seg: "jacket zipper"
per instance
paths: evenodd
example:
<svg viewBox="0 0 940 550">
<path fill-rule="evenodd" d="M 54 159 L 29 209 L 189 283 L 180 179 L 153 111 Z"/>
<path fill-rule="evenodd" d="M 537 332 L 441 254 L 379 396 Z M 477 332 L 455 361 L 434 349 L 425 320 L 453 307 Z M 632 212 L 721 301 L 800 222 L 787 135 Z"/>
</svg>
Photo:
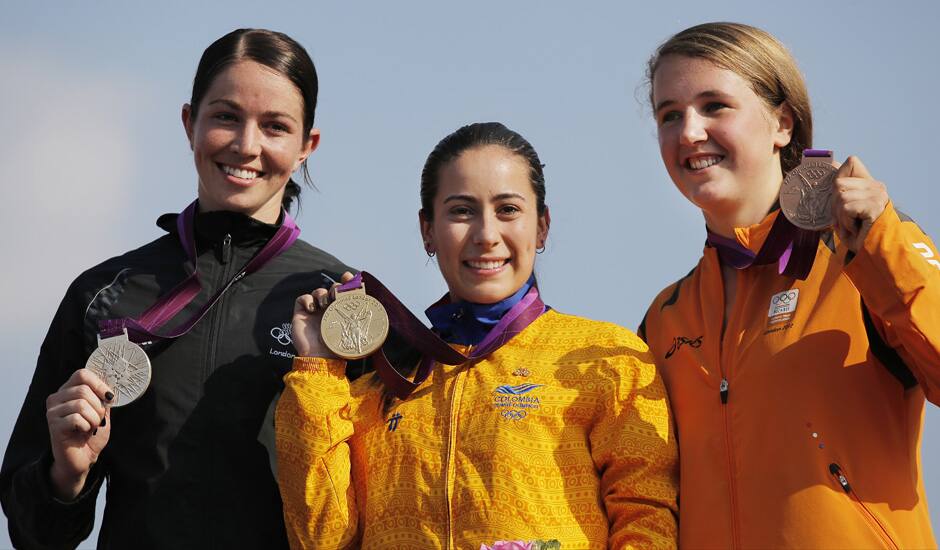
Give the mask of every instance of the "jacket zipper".
<svg viewBox="0 0 940 550">
<path fill-rule="evenodd" d="M 846 494 L 853 500 L 874 531 L 879 535 L 886 547 L 896 550 L 900 550 L 898 545 L 893 541 L 885 528 L 875 515 L 871 512 L 853 489 L 839 464 L 832 462 L 829 466 L 829 470 Z"/>
<path fill-rule="evenodd" d="M 456 438 L 457 421 L 459 406 L 458 396 L 462 394 L 462 391 L 458 391 L 458 386 L 462 384 L 462 379 L 466 371 L 465 367 L 457 367 L 461 369 L 456 375 L 451 391 L 450 400 L 451 405 L 450 410 L 450 416 L 448 424 L 448 437 L 445 457 L 444 488 L 445 503 L 447 515 L 446 517 L 445 550 L 449 550 L 452 546 L 453 537 L 452 532 L 452 511 L 451 500 L 452 496 L 450 487 L 451 479 L 451 466 Z M 465 353 L 470 354 L 469 347 Z"/>
<path fill-rule="evenodd" d="M 208 379 L 211 370 L 216 360 L 219 336 L 221 329 L 222 310 L 224 309 L 225 302 L 224 297 L 216 305 L 210 320 L 211 324 L 209 329 L 208 350 L 208 355 L 203 375 L 204 379 Z M 232 253 L 232 248 L 231 244 L 232 238 L 231 234 L 227 233 L 224 237 L 221 246 L 221 255 L 220 253 L 222 267 L 220 275 L 216 282 L 215 289 L 219 288 L 226 283 L 230 276 Z"/>
<path fill-rule="evenodd" d="M 738 523 L 737 496 L 733 448 L 733 441 L 730 428 L 728 404 L 730 391 L 729 373 L 725 370 L 724 359 L 724 340 L 728 332 L 730 320 L 735 318 L 744 301 L 739 292 L 735 292 L 736 302 L 730 316 L 726 319 L 722 314 L 723 326 L 719 341 L 719 356 L 718 365 L 721 378 L 719 385 L 719 398 L 721 405 L 727 455 L 727 477 L 729 484 L 731 535 L 731 548 L 740 548 Z M 745 274 L 745 270 L 738 271 L 735 285 L 738 289 L 743 286 L 741 281 Z"/>
</svg>

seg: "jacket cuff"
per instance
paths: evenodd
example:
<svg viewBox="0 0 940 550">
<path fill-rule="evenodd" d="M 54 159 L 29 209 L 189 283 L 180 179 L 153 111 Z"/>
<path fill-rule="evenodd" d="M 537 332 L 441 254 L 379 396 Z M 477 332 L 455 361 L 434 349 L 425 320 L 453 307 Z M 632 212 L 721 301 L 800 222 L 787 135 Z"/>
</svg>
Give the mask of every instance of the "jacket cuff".
<svg viewBox="0 0 940 550">
<path fill-rule="evenodd" d="M 346 361 L 338 358 L 310 357 L 296 356 L 293 361 L 292 370 L 296 371 L 326 374 L 345 378 Z"/>
<path fill-rule="evenodd" d="M 18 510 L 16 526 L 11 525 L 11 535 L 17 544 L 33 541 L 27 546 L 50 547 L 57 547 L 65 545 L 76 545 L 90 534 L 93 524 L 97 493 L 104 478 L 103 469 L 96 464 L 91 469 L 82 490 L 74 500 L 68 501 L 61 500 L 54 495 L 49 474 L 53 459 L 51 453 L 47 452 L 36 461 L 23 467 L 16 475 L 14 482 Z"/>
</svg>

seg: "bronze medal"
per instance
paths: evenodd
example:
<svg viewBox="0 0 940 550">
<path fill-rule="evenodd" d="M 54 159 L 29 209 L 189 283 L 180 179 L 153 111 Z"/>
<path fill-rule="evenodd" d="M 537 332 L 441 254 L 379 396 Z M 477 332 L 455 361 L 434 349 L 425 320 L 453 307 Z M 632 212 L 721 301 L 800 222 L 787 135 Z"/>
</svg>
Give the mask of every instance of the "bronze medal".
<svg viewBox="0 0 940 550">
<path fill-rule="evenodd" d="M 825 229 L 833 224 L 831 205 L 834 180 L 837 170 L 830 162 L 831 157 L 804 157 L 801 164 L 789 172 L 784 179 L 779 195 L 779 201 L 782 212 L 793 225 L 806 230 L 817 231 Z"/>
<path fill-rule="evenodd" d="M 109 406 L 117 407 L 131 403 L 142 395 L 148 387 L 151 379 L 151 366 L 149 358 L 140 346 L 129 341 L 126 330 L 123 334 L 99 340 L 99 345 L 88 358 L 85 367 L 93 372 L 109 386 L 114 394 L 114 398 Z"/>
<path fill-rule="evenodd" d="M 380 348 L 388 335 L 389 321 L 386 311 L 380 302 L 366 293 L 364 285 L 359 288 L 337 293 L 336 301 L 331 303 L 324 313 L 320 324 L 321 337 L 326 346 L 336 355 L 347 360 L 359 359 L 372 354 Z"/>
</svg>

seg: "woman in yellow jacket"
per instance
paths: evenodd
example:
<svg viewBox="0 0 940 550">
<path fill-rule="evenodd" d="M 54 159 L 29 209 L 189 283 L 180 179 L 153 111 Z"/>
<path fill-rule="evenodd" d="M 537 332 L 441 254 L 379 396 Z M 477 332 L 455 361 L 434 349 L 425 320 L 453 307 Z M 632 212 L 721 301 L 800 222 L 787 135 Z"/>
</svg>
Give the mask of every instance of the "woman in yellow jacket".
<svg viewBox="0 0 940 550">
<path fill-rule="evenodd" d="M 558 540 L 564 550 L 579 548 L 673 547 L 676 543 L 677 452 L 663 386 L 644 344 L 625 328 L 544 309 L 518 334 L 507 333 L 503 346 L 455 367 L 435 362 L 427 379 L 404 401 L 391 396 L 372 375 L 349 384 L 344 376 L 345 362 L 333 357 L 320 340 L 318 319 L 328 300 L 324 291 L 298 298 L 292 334 L 299 353 L 277 409 L 278 474 L 290 542 L 296 548 L 437 548 L 476 549 L 502 541 Z M 497 122 L 465 126 L 442 140 L 429 157 L 422 173 L 420 222 L 426 251 L 436 258 L 450 293 L 427 312 L 435 331 L 458 351 L 469 352 L 522 303 L 539 295 L 532 275 L 536 252 L 544 246 L 550 222 L 541 163 L 528 141 Z"/>
<path fill-rule="evenodd" d="M 891 204 L 885 186 L 873 178 L 859 159 L 851 156 L 835 171 L 831 152 L 812 149 L 812 118 L 805 85 L 792 57 L 776 39 L 761 30 L 740 24 L 714 23 L 688 28 L 664 42 L 650 61 L 651 97 L 664 167 L 681 193 L 702 210 L 708 231 L 707 244 L 695 269 L 656 297 L 640 330 L 660 366 L 672 403 L 682 454 L 680 544 L 690 548 L 935 548 L 925 500 L 919 452 L 925 397 L 940 403 L 940 267 L 933 242 Z M 781 209 L 806 229 L 799 232 L 783 218 Z"/>
</svg>

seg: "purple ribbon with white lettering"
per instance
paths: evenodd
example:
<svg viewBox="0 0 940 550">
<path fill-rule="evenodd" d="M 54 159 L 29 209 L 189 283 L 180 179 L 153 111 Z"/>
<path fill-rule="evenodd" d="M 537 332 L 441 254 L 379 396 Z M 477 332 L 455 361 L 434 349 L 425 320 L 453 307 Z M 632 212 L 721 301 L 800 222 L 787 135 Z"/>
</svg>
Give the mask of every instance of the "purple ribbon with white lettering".
<svg viewBox="0 0 940 550">
<path fill-rule="evenodd" d="M 406 342 L 421 353 L 422 357 L 413 381 L 406 378 L 392 366 L 382 350 L 374 354 L 370 358 L 378 374 L 388 389 L 398 398 L 404 400 L 427 379 L 435 362 L 451 365 L 459 365 L 480 359 L 495 351 L 523 330 L 547 310 L 539 295 L 537 285 L 533 285 L 523 298 L 508 311 L 476 347 L 472 347 L 469 355 L 458 352 L 427 327 L 412 313 L 377 279 L 367 272 L 361 272 L 353 279 L 337 288 L 337 292 L 355 289 L 365 284 L 367 294 L 378 300 L 385 307 L 391 325 Z M 440 301 L 450 300 L 446 294 Z"/>
<path fill-rule="evenodd" d="M 177 218 L 177 228 L 182 247 L 193 264 L 194 272 L 156 302 L 138 318 L 128 318 L 104 320 L 99 322 L 99 338 L 107 338 L 121 334 L 126 329 L 130 341 L 137 343 L 150 343 L 161 340 L 180 337 L 191 330 L 237 281 L 258 270 L 285 250 L 299 237 L 300 229 L 287 212 L 283 210 L 283 221 L 274 235 L 256 255 L 250 260 L 192 316 L 171 332 L 161 333 L 155 332 L 194 300 L 202 290 L 202 286 L 197 268 L 194 224 L 198 201 L 193 201 Z"/>
</svg>

